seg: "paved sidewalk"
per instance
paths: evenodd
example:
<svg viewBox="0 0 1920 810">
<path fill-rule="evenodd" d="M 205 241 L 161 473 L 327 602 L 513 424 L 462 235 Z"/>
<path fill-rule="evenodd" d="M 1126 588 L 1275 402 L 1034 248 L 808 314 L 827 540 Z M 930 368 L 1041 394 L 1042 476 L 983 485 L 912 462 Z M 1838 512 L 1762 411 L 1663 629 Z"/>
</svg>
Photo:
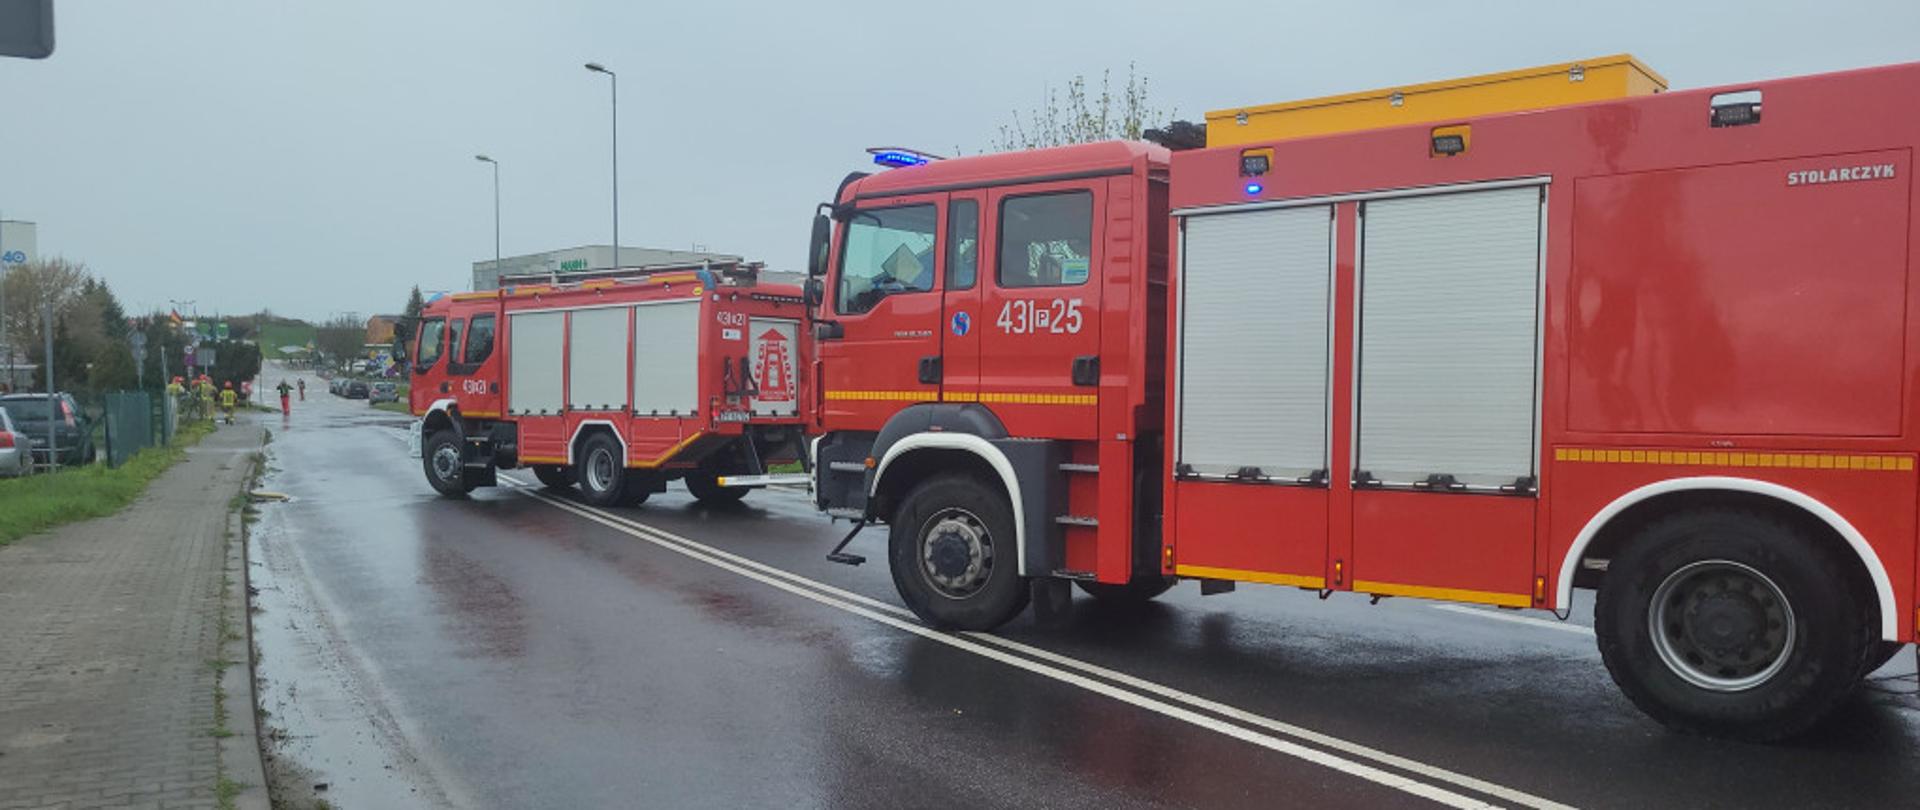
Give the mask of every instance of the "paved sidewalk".
<svg viewBox="0 0 1920 810">
<path fill-rule="evenodd" d="M 227 562 L 228 502 L 239 490 L 264 435 L 260 425 L 250 420 L 222 427 L 188 451 L 189 456 L 157 479 L 141 499 L 117 515 L 71 525 L 0 548 L 0 808 L 216 807 L 217 756 L 213 661 L 220 656 L 221 574 Z M 251 724 L 251 716 L 230 718 L 228 725 Z"/>
</svg>

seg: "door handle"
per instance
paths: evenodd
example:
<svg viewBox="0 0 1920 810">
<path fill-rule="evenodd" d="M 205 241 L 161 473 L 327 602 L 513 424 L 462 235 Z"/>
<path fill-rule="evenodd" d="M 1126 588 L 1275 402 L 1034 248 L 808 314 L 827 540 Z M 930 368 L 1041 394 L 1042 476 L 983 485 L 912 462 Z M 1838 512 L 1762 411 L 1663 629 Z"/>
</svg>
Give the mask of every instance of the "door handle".
<svg viewBox="0 0 1920 810">
<path fill-rule="evenodd" d="M 816 340 L 832 340 L 842 338 L 844 334 L 844 328 L 842 324 L 836 321 L 816 321 L 814 325 L 814 332 Z"/>
<path fill-rule="evenodd" d="M 1072 362 L 1071 371 L 1071 382 L 1077 386 L 1098 386 L 1100 374 L 1100 361 L 1097 355 L 1075 357 Z"/>
<path fill-rule="evenodd" d="M 923 356 L 918 362 L 918 381 L 923 384 L 938 384 L 942 382 L 943 374 L 943 365 L 941 356 Z"/>
</svg>

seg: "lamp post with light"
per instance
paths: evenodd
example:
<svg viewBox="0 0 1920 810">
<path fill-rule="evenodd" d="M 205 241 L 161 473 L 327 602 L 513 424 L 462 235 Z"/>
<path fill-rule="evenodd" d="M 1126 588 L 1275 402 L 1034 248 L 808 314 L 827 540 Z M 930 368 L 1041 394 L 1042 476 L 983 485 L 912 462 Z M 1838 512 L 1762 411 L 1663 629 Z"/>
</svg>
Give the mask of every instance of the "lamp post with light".
<svg viewBox="0 0 1920 810">
<path fill-rule="evenodd" d="M 588 62 L 583 66 L 589 71 L 607 75 L 610 79 L 612 124 L 612 178 L 613 226 L 613 269 L 618 270 L 620 266 L 619 256 L 620 252 L 618 203 L 617 94 L 617 73 L 596 62 Z"/>
<path fill-rule="evenodd" d="M 491 165 L 493 170 L 495 237 L 495 261 L 494 270 L 496 274 L 496 281 L 501 269 L 501 259 L 500 236 L 501 232 L 500 203 L 499 162 L 487 155 L 483 154 L 477 154 L 474 159 Z"/>
</svg>

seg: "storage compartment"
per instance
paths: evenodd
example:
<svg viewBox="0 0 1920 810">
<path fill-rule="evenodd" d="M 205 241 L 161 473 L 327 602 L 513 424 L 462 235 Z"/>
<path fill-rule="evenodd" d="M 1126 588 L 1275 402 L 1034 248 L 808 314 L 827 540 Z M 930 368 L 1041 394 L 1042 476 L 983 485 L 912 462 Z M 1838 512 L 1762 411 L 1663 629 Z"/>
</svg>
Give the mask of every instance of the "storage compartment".
<svg viewBox="0 0 1920 810">
<path fill-rule="evenodd" d="M 1535 473 L 1542 188 L 1527 186 L 1372 201 L 1363 205 L 1358 351 L 1357 470 L 1384 486 L 1445 485 L 1490 489 L 1530 482 Z"/>
<path fill-rule="evenodd" d="M 635 416 L 689 416 L 697 414 L 700 402 L 698 379 L 700 316 L 701 300 L 691 299 L 644 304 L 634 307 L 632 406 Z"/>
<path fill-rule="evenodd" d="M 1330 205 L 1190 216 L 1183 221 L 1179 325 L 1177 458 L 1182 474 L 1216 477 L 1258 473 L 1260 477 L 1291 482 L 1327 471 L 1330 289 L 1333 264 L 1333 223 Z"/>
<path fill-rule="evenodd" d="M 515 415 L 552 415 L 562 412 L 564 312 L 538 312 L 509 315 L 508 396 L 507 413 Z"/>
<path fill-rule="evenodd" d="M 627 393 L 626 361 L 629 308 L 616 307 L 572 311 L 569 335 L 568 405 L 572 410 L 619 410 L 625 406 Z"/>
<path fill-rule="evenodd" d="M 1180 481 L 1173 484 L 1177 510 L 1173 532 L 1177 573 L 1182 576 L 1258 581 L 1307 587 L 1323 587 L 1328 537 L 1327 490 L 1193 481 Z"/>
<path fill-rule="evenodd" d="M 1574 430 L 1635 433 L 1776 434 L 1835 436 L 1895 436 L 1901 431 L 1910 229 L 1910 153 L 1901 149 L 1580 179 L 1575 186 L 1568 370 L 1568 426 Z"/>
<path fill-rule="evenodd" d="M 1417 492 L 1365 491 L 1354 493 L 1354 538 L 1351 574 L 1354 591 L 1519 606 L 1532 605 L 1531 568 L 1536 499 L 1481 494 L 1445 495 Z"/>
<path fill-rule="evenodd" d="M 1630 55 L 1621 54 L 1582 61 L 1303 100 L 1206 112 L 1208 147 L 1244 144 L 1473 117 L 1651 94 L 1665 90 L 1666 80 Z"/>
</svg>

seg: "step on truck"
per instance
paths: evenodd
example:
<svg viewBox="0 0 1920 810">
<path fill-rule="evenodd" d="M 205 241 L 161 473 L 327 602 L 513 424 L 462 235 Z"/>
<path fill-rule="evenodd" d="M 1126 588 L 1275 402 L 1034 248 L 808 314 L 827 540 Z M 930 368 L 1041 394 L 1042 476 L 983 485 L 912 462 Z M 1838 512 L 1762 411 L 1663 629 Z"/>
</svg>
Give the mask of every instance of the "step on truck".
<svg viewBox="0 0 1920 810">
<path fill-rule="evenodd" d="M 936 627 L 987 630 L 1039 600 L 1057 609 L 1074 585 L 1103 600 L 1148 600 L 1184 578 L 1215 594 L 1245 583 L 1571 613 L 1576 589 L 1596 589 L 1595 628 L 1605 666 L 1635 705 L 1678 729 L 1765 741 L 1795 734 L 1827 715 L 1863 678 L 1914 639 L 1920 381 L 1920 284 L 1915 284 L 1913 154 L 1920 137 L 1920 64 L 1677 92 L 1631 64 L 1617 97 L 1486 111 L 1397 90 L 1342 98 L 1361 124 L 1314 119 L 1294 138 L 1267 116 L 1326 104 L 1230 110 L 1210 119 L 1209 147 L 1173 152 L 1151 144 L 1112 142 L 942 160 L 850 177 L 815 221 L 807 299 L 817 308 L 814 469 L 817 504 L 833 516 L 887 525 L 887 562 L 905 604 Z M 1576 85 L 1597 75 L 1575 63 L 1546 83 Z"/>
<path fill-rule="evenodd" d="M 499 469 L 529 468 L 547 488 L 578 488 L 581 500 L 600 506 L 637 504 L 679 478 L 701 502 L 736 502 L 767 477 L 769 467 L 801 461 L 806 412 L 798 380 L 809 350 L 800 333 L 804 314 L 798 286 L 759 283 L 759 264 L 704 263 L 626 271 L 622 276 L 571 283 L 536 283 L 441 296 L 424 307 L 410 350 L 410 408 L 416 416 L 425 478 L 438 492 L 452 496 L 495 483 Z"/>
</svg>

